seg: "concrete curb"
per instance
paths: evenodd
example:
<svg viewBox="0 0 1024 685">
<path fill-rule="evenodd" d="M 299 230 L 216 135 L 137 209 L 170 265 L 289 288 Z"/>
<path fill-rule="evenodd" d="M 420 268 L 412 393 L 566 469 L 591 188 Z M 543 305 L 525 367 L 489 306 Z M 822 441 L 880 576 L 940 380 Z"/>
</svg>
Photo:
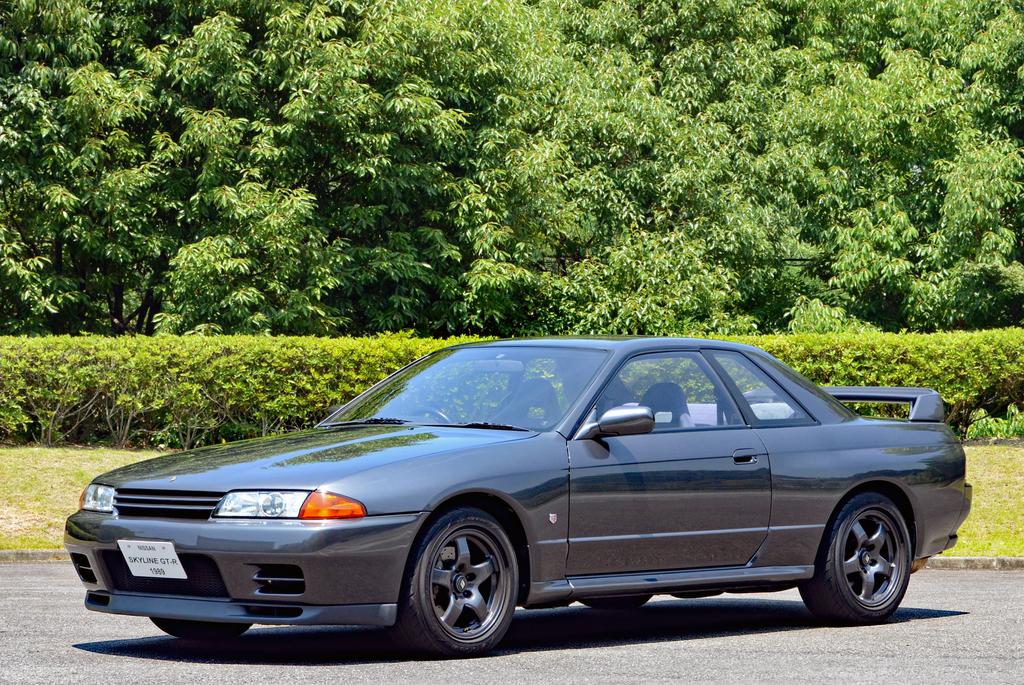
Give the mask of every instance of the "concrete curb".
<svg viewBox="0 0 1024 685">
<path fill-rule="evenodd" d="M 942 570 L 1024 570 L 1024 557 L 951 557 L 937 556 L 930 559 L 925 569 Z M 0 550 L 0 564 L 55 561 L 67 561 L 69 557 L 66 550 L 58 549 L 48 550 Z"/>
<path fill-rule="evenodd" d="M 945 570 L 1024 570 L 1024 557 L 951 557 L 937 556 L 929 559 L 926 569 Z"/>
<path fill-rule="evenodd" d="M 68 551 L 61 549 L 50 549 L 48 550 L 0 550 L 0 564 L 7 563 L 52 561 L 67 561 L 69 558 Z"/>
</svg>

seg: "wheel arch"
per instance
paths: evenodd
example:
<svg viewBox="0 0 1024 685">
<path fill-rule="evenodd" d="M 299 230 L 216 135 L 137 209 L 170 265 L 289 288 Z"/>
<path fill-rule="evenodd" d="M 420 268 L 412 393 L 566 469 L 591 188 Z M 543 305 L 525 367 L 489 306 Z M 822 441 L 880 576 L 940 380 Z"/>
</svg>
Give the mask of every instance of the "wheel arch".
<svg viewBox="0 0 1024 685">
<path fill-rule="evenodd" d="M 531 566 L 529 540 L 524 522 L 514 506 L 497 493 L 480 490 L 475 490 L 448 495 L 432 508 L 430 515 L 423 520 L 416 535 L 417 540 L 437 518 L 454 509 L 461 507 L 470 507 L 482 510 L 494 517 L 509 536 L 515 553 L 519 576 L 519 585 L 517 595 L 517 604 L 525 603 L 530 586 Z M 407 561 L 407 567 L 412 562 L 411 555 L 417 545 L 413 545 L 409 552 L 410 557 Z"/>
<path fill-rule="evenodd" d="M 910 544 L 913 558 L 917 557 L 918 536 L 915 509 L 909 493 L 900 485 L 892 481 L 876 479 L 863 482 L 849 489 L 837 502 L 830 515 L 824 530 L 824 534 L 820 545 L 824 545 L 827 541 L 825 537 L 831 529 L 839 513 L 848 501 L 860 494 L 870 492 L 878 493 L 890 499 L 896 506 L 903 518 L 910 536 Z"/>
</svg>

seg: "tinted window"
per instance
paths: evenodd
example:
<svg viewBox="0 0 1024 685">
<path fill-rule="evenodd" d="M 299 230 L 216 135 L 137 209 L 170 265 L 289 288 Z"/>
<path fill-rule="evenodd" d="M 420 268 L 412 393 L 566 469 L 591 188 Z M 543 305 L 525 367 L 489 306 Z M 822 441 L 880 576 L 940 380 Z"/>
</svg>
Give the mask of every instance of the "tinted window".
<svg viewBox="0 0 1024 685">
<path fill-rule="evenodd" d="M 754 416 L 761 422 L 787 422 L 811 419 L 789 395 L 762 370 L 744 355 L 735 352 L 711 351 L 711 355 L 739 390 Z"/>
<path fill-rule="evenodd" d="M 758 358 L 774 370 L 777 376 L 783 376 L 793 383 L 797 384 L 806 391 L 814 395 L 820 400 L 830 405 L 833 410 L 842 415 L 852 418 L 858 415 L 834 397 L 797 372 L 780 361 L 768 356 Z"/>
<path fill-rule="evenodd" d="M 727 393 L 699 354 L 684 352 L 646 354 L 629 360 L 610 381 L 598 400 L 594 414 L 598 416 L 612 407 L 624 405 L 638 405 L 649 406 L 655 414 L 655 431 L 736 425 L 743 424 L 742 418 Z"/>
</svg>

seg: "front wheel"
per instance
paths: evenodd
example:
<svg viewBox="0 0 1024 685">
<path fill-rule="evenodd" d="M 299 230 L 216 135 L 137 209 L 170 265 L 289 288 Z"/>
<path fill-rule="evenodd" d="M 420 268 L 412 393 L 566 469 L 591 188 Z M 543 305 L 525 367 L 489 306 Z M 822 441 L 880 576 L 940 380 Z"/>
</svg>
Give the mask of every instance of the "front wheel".
<svg viewBox="0 0 1024 685">
<path fill-rule="evenodd" d="M 514 549 L 508 536 L 498 521 L 482 510 L 466 507 L 447 512 L 434 521 L 418 539 L 412 554 L 400 597 L 398 618 L 395 630 L 400 641 L 413 649 L 442 656 L 475 656 L 485 653 L 498 644 L 508 630 L 515 610 L 518 587 L 518 568 Z"/>
<path fill-rule="evenodd" d="M 252 624 L 236 623 L 225 623 L 185 620 L 171 619 L 151 617 L 151 621 L 165 633 L 178 638 L 194 640 L 220 640 L 238 637 L 250 628 Z"/>
<path fill-rule="evenodd" d="M 850 499 L 838 514 L 818 555 L 814 577 L 800 586 L 800 594 L 809 610 L 817 617 L 830 621 L 857 624 L 880 623 L 889 618 L 899 606 L 908 586 L 911 561 L 910 536 L 901 513 L 891 500 L 878 493 L 862 493 Z"/>
</svg>

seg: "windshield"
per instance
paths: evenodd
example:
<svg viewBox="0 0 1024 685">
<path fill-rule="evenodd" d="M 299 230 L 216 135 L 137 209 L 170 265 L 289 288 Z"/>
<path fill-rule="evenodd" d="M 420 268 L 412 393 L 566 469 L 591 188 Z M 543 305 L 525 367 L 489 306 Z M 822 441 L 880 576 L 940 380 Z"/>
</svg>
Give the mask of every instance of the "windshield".
<svg viewBox="0 0 1024 685">
<path fill-rule="evenodd" d="M 424 358 L 358 398 L 324 424 L 370 420 L 449 425 L 477 424 L 481 427 L 502 427 L 538 430 L 550 429 L 562 419 L 579 394 L 594 376 L 607 355 L 604 351 L 572 348 L 521 346 L 487 346 L 443 350 Z"/>
</svg>

